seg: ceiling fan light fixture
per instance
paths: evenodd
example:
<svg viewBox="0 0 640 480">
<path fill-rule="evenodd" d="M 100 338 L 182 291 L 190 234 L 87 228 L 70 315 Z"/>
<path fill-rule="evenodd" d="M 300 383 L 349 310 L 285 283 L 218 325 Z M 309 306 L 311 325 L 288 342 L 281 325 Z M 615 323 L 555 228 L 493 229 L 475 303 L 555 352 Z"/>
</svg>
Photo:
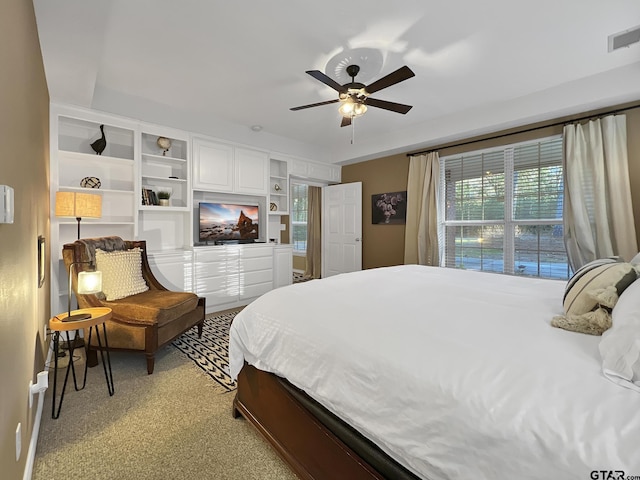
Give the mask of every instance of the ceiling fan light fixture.
<svg viewBox="0 0 640 480">
<path fill-rule="evenodd" d="M 344 117 L 351 117 L 351 118 L 363 115 L 367 110 L 367 106 L 363 103 L 354 101 L 351 97 L 343 102 L 339 108 L 339 113 Z"/>
<path fill-rule="evenodd" d="M 308 70 L 306 73 L 338 92 L 338 98 L 292 108 L 290 110 L 295 111 L 340 102 L 339 111 L 343 118 L 340 127 L 353 125 L 352 121 L 356 116 L 361 116 L 366 112 L 368 107 L 365 102 L 370 106 L 402 114 L 406 114 L 413 106 L 371 98 L 370 95 L 374 93 L 415 76 L 414 72 L 409 67 L 404 66 L 368 85 L 356 82 L 355 78 L 361 69 L 358 65 L 352 64 L 346 67 L 346 72 L 351 78 L 351 82 L 341 85 L 337 81 L 318 70 Z"/>
</svg>

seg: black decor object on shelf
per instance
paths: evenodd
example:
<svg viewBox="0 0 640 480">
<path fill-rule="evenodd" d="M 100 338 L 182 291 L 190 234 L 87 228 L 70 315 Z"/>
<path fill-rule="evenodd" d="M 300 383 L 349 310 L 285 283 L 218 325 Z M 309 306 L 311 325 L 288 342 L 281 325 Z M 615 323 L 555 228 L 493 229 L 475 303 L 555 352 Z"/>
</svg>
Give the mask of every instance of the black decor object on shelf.
<svg viewBox="0 0 640 480">
<path fill-rule="evenodd" d="M 105 150 L 107 142 L 106 139 L 104 132 L 104 125 L 100 125 L 101 137 L 92 143 L 91 144 L 92 149 L 96 152 L 97 155 L 101 155 L 104 150 Z"/>
</svg>

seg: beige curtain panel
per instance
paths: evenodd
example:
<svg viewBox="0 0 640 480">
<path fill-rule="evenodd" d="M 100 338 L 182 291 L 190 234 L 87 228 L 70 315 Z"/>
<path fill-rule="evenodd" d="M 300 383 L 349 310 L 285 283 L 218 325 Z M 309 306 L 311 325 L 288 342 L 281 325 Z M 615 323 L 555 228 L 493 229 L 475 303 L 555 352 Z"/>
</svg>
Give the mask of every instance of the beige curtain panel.
<svg viewBox="0 0 640 480">
<path fill-rule="evenodd" d="M 438 221 L 437 214 L 438 210 L 440 173 L 439 156 L 437 152 L 431 152 L 425 155 L 411 156 L 410 159 L 407 186 L 407 209 L 405 233 L 405 241 L 404 264 L 410 264 L 431 265 L 438 266 L 440 262 L 438 239 Z"/>
<path fill-rule="evenodd" d="M 614 256 L 620 256 L 628 262 L 638 253 L 634 218 L 632 208 L 628 165 L 626 115 L 612 115 L 583 124 L 567 125 L 564 129 L 564 233 L 569 262 L 574 271 L 592 260 Z"/>
<path fill-rule="evenodd" d="M 321 199 L 322 187 L 308 186 L 308 207 L 307 230 L 306 269 L 305 267 L 304 278 L 321 278 L 321 210 L 322 204 Z"/>
</svg>

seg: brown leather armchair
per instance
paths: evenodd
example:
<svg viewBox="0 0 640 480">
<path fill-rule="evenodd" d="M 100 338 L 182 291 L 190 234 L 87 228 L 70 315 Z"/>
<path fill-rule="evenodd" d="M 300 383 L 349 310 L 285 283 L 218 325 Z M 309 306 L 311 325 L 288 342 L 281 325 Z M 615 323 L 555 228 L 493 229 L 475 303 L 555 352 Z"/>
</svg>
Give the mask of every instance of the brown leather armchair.
<svg viewBox="0 0 640 480">
<path fill-rule="evenodd" d="M 192 293 L 170 291 L 160 284 L 150 269 L 146 253 L 146 242 L 142 240 L 130 242 L 114 236 L 108 237 L 81 239 L 63 246 L 63 258 L 68 272 L 72 262 L 92 262 L 94 266 L 96 248 L 108 252 L 131 249 L 137 247 L 141 249 L 142 275 L 149 289 L 144 292 L 128 296 L 117 300 L 107 301 L 103 294 L 77 295 L 77 272 L 91 269 L 89 263 L 78 263 L 72 270 L 72 285 L 77 298 L 79 308 L 86 308 L 102 306 L 112 308 L 112 317 L 106 323 L 109 351 L 143 351 L 146 357 L 148 374 L 153 374 L 156 351 L 192 327 L 197 326 L 199 338 L 201 336 L 205 317 L 205 299 Z M 94 335 L 90 345 L 86 345 L 88 365 L 93 366 L 97 365 L 97 342 Z M 84 332 L 87 340 L 89 332 Z"/>
</svg>

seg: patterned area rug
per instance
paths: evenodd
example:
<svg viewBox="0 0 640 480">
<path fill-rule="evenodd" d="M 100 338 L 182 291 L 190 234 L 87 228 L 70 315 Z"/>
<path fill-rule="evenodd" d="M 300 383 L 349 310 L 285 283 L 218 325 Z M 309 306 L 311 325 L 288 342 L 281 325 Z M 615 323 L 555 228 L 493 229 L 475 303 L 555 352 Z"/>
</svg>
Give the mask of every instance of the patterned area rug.
<svg viewBox="0 0 640 480">
<path fill-rule="evenodd" d="M 304 282 L 311 280 L 311 278 L 306 278 L 304 277 L 304 273 L 300 272 L 293 272 L 293 283 L 297 283 Z"/>
<path fill-rule="evenodd" d="M 173 342 L 174 346 L 189 358 L 211 378 L 228 391 L 236 389 L 236 382 L 232 380 L 229 374 L 228 346 L 230 324 L 239 310 L 227 313 L 207 316 L 203 329 L 202 338 L 198 338 L 196 327 L 191 329 Z"/>
</svg>

